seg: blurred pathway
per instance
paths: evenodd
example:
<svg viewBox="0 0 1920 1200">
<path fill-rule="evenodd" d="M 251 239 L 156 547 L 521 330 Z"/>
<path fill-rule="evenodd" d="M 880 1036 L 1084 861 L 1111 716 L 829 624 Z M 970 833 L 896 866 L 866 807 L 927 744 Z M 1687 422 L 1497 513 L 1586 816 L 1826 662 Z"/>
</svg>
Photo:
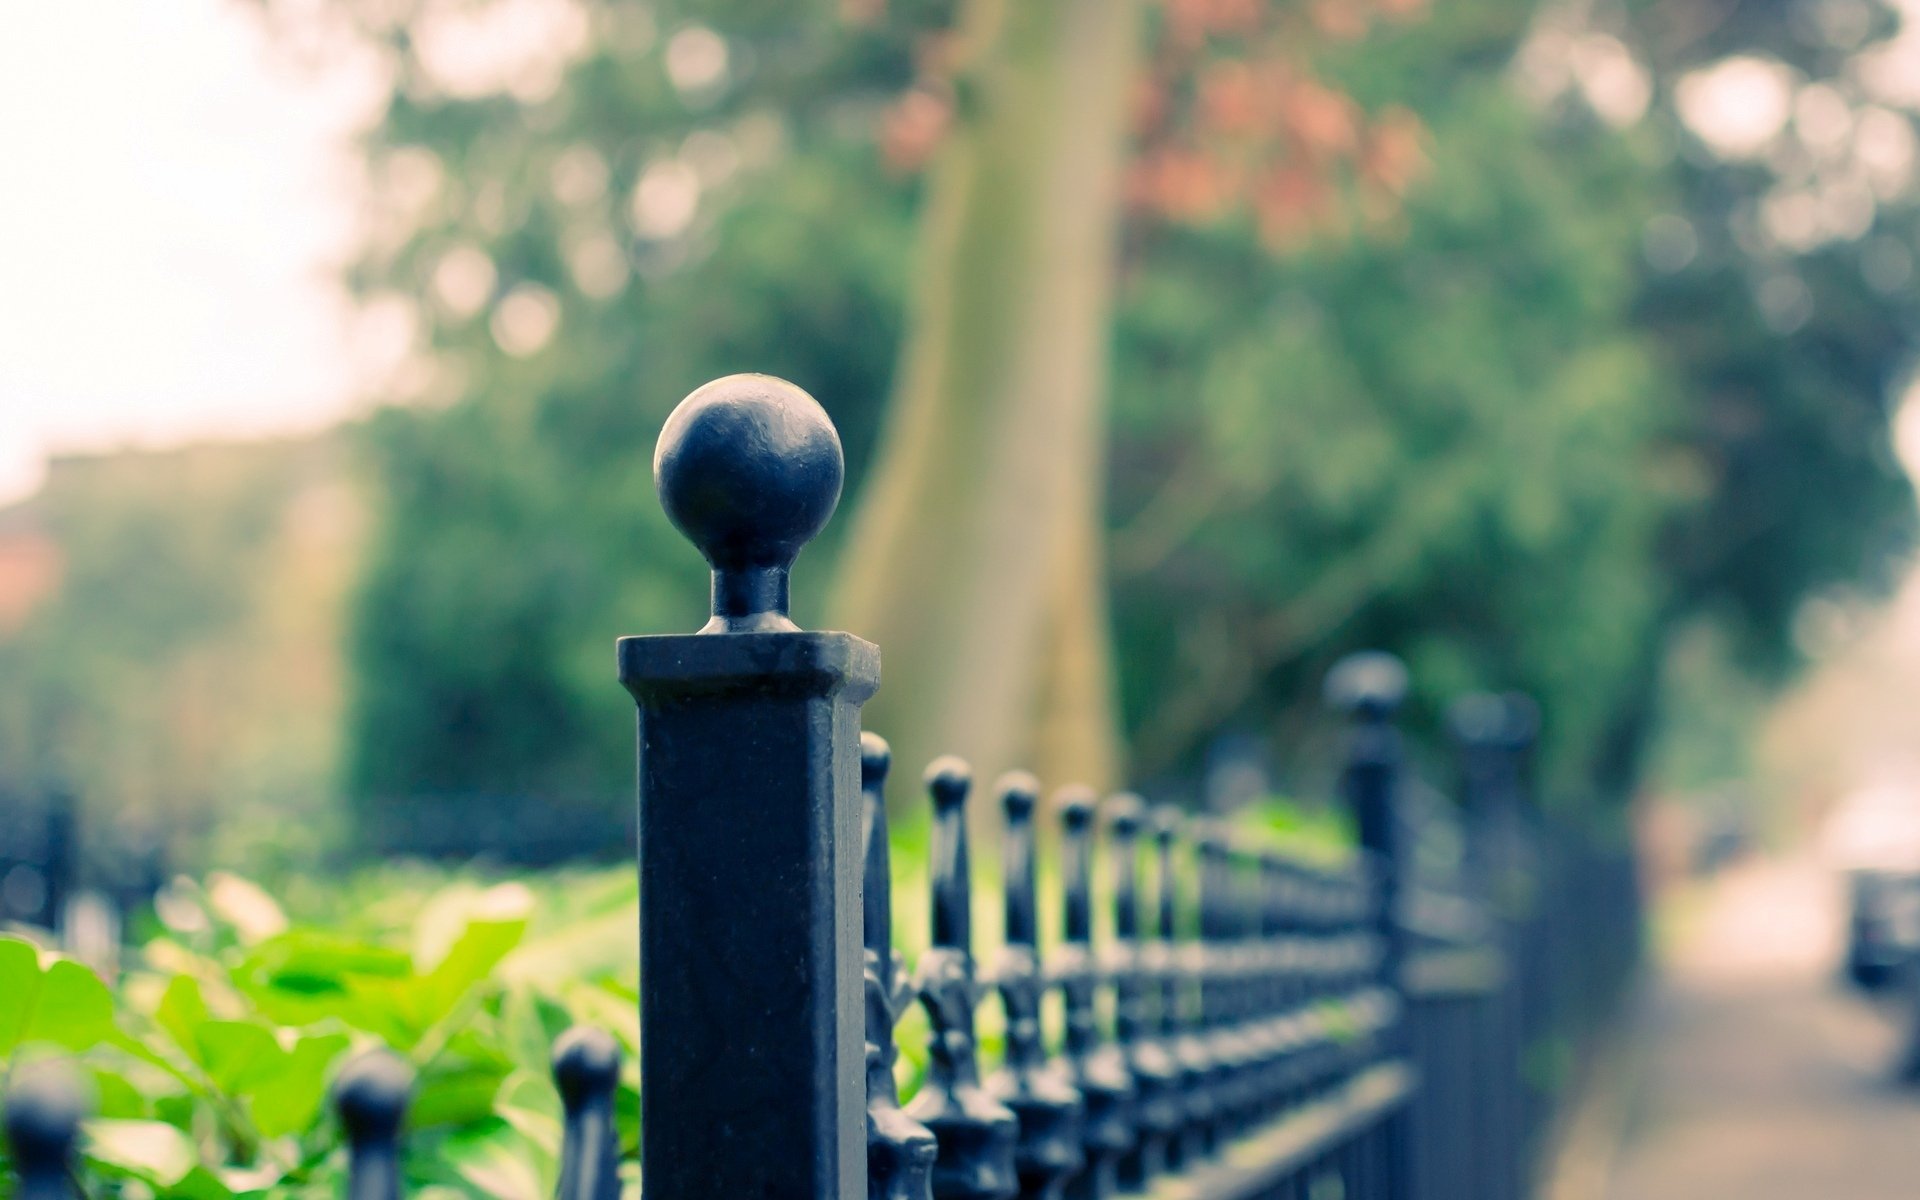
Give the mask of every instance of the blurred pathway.
<svg viewBox="0 0 1920 1200">
<path fill-rule="evenodd" d="M 1809 861 L 1758 861 L 1732 867 L 1691 903 L 1661 966 L 1641 999 L 1637 1033 L 1620 1089 L 1623 1147 L 1599 1193 L 1608 1200 L 1894 1200 L 1920 1196 L 1920 1094 L 1899 1092 L 1886 1080 L 1897 1039 L 1890 1018 L 1835 983 L 1844 900 L 1835 882 Z"/>
</svg>

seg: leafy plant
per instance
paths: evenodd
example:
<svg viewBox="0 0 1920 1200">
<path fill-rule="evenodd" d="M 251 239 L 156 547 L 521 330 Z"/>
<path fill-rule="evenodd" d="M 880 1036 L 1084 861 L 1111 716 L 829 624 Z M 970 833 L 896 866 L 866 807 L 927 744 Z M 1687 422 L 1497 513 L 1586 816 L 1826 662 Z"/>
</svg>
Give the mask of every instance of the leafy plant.
<svg viewBox="0 0 1920 1200">
<path fill-rule="evenodd" d="M 9 1074 L 25 1058 L 74 1055 L 92 1081 L 96 1104 L 83 1141 L 88 1172 L 108 1195 L 223 1200 L 233 1196 L 337 1196 L 345 1154 L 325 1101 L 329 1082 L 345 1057 L 379 1042 L 407 1057 L 420 1076 L 409 1118 L 408 1168 L 412 1194 L 534 1200 L 554 1193 L 561 1126 L 560 1104 L 547 1074 L 551 1042 L 576 1020 L 606 1026 L 631 1049 L 638 1035 L 633 949 L 636 892 L 631 873 L 555 874 L 539 886 L 459 880 L 428 892 L 400 887 L 329 926 L 293 922 L 263 889 L 232 875 L 212 875 L 204 888 L 176 889 L 162 908 L 170 933 L 142 947 L 140 964 L 111 988 L 88 967 L 19 938 L 0 938 L 0 1055 Z M 617 1106 L 623 1143 L 638 1144 L 637 1066 L 630 1055 Z M 336 902 L 344 904 L 370 885 L 349 883 Z"/>
</svg>

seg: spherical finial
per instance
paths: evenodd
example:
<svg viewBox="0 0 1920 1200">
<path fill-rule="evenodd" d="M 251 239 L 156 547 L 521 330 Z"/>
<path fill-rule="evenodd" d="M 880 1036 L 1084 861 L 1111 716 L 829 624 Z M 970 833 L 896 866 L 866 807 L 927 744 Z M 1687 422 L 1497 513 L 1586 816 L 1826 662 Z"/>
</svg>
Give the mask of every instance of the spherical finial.
<svg viewBox="0 0 1920 1200">
<path fill-rule="evenodd" d="M 931 762 L 924 773 L 924 783 L 938 812 L 963 806 L 970 789 L 972 777 L 970 768 L 964 760 L 952 755 L 944 755 Z"/>
<path fill-rule="evenodd" d="M 414 1073 L 405 1061 L 391 1051 L 376 1049 L 359 1054 L 344 1065 L 334 1084 L 334 1104 L 351 1140 L 358 1142 L 390 1140 L 397 1135 L 412 1093 Z"/>
<path fill-rule="evenodd" d="M 891 762 L 891 753 L 889 745 L 880 735 L 867 731 L 862 731 L 860 741 L 861 765 L 861 782 L 863 790 L 873 791 L 883 787 L 889 771 Z"/>
<path fill-rule="evenodd" d="M 1156 840 L 1163 844 L 1171 844 L 1177 840 L 1186 820 L 1184 811 L 1175 804 L 1159 804 L 1152 807 L 1151 814 L 1153 834 Z"/>
<path fill-rule="evenodd" d="M 1054 801 L 1063 826 L 1070 832 L 1083 832 L 1090 826 L 1096 803 L 1096 796 L 1092 789 L 1082 785 L 1075 784 L 1062 787 L 1056 791 Z"/>
<path fill-rule="evenodd" d="M 1021 770 L 1006 772 L 999 780 L 997 786 L 1004 812 L 1009 821 L 1021 821 L 1030 818 L 1036 803 L 1040 784 L 1031 773 Z"/>
<path fill-rule="evenodd" d="M 552 1054 L 552 1070 L 556 1086 L 568 1108 L 575 1109 L 594 1097 L 611 1094 L 617 1085 L 622 1053 L 618 1041 L 607 1030 L 585 1025 L 569 1028 L 554 1043 Z"/>
<path fill-rule="evenodd" d="M 1229 837 L 1225 826 L 1217 819 L 1202 819 L 1194 823 L 1194 839 L 1196 848 L 1201 855 L 1211 857 L 1225 857 L 1229 847 Z"/>
<path fill-rule="evenodd" d="M 790 631 L 796 628 L 787 617 L 787 573 L 802 547 L 824 527 L 839 499 L 845 467 L 839 436 L 827 414 L 807 392 L 790 383 L 767 375 L 739 374 L 712 381 L 687 396 L 668 417 L 655 448 L 655 486 L 670 521 L 698 547 L 714 570 L 713 619 L 702 632 Z"/>
<path fill-rule="evenodd" d="M 1501 696 L 1508 709 L 1508 731 L 1512 749 L 1522 751 L 1532 746 L 1539 736 L 1541 724 L 1541 713 L 1538 703 L 1527 693 L 1519 691 L 1508 691 Z"/>
<path fill-rule="evenodd" d="M 1383 719 L 1392 715 L 1404 701 L 1408 688 L 1408 672 L 1400 659 L 1389 653 L 1378 651 L 1362 651 L 1345 656 L 1332 667 L 1325 680 L 1324 692 L 1327 703 L 1336 710 L 1367 719 Z"/>
<path fill-rule="evenodd" d="M 1509 718 L 1506 703 L 1500 696 L 1489 692 L 1475 692 L 1460 696 L 1449 705 L 1447 711 L 1447 726 L 1454 739 L 1464 746 L 1475 748 L 1492 747 L 1504 742 Z"/>
<path fill-rule="evenodd" d="M 1104 807 L 1109 829 L 1114 836 L 1125 839 L 1135 837 L 1140 829 L 1145 809 L 1141 798 L 1133 793 L 1121 792 L 1109 797 Z"/>
<path fill-rule="evenodd" d="M 81 1121 L 88 1106 L 87 1089 L 73 1070 L 64 1063 L 44 1061 L 19 1066 L 6 1096 L 5 1127 L 8 1145 L 21 1171 L 60 1171 L 71 1156 Z"/>
</svg>

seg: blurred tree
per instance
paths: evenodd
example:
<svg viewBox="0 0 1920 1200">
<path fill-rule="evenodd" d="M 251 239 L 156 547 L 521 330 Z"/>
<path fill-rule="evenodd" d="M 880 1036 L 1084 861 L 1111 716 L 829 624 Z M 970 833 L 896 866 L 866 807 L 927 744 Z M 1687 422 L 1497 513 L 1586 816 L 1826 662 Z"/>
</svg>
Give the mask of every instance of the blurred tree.
<svg viewBox="0 0 1920 1200">
<path fill-rule="evenodd" d="M 1790 617 L 1808 591 L 1867 573 L 1898 533 L 1907 501 L 1885 445 L 1885 384 L 1906 349 L 1907 312 L 1872 281 L 1891 258 L 1877 232 L 1792 256 L 1796 292 L 1767 248 L 1714 213 L 1764 208 L 1773 177 L 1708 149 L 1678 116 L 1684 82 L 1731 51 L 1800 28 L 1748 5 L 1710 48 L 1669 58 L 1636 49 L 1631 24 L 1653 10 L 1474 0 L 1418 14 L 1408 5 L 1161 3 L 1147 8 L 1114 286 L 1106 512 L 1123 719 L 1136 778 L 1189 773 L 1218 729 L 1291 736 L 1304 726 L 1320 667 L 1353 645 L 1384 644 L 1413 659 L 1423 719 L 1448 691 L 1482 685 L 1530 687 L 1549 712 L 1549 770 L 1561 785 L 1617 793 L 1638 770 L 1670 629 L 1704 617 L 1738 624 L 1753 662 L 1790 659 Z M 846 436 L 856 505 L 878 445 L 886 459 L 843 551 L 851 625 L 886 641 L 890 734 L 910 713 L 980 711 L 1020 729 L 1041 696 L 1075 697 L 1088 770 L 1099 772 L 1101 649 L 1048 631 L 1099 632 L 1095 589 L 1075 620 L 1041 607 L 1051 578 L 1016 552 L 955 556 L 1003 570 L 938 592 L 958 606 L 926 638 L 893 632 L 889 606 L 933 588 L 911 555 L 956 552 L 931 526 L 877 530 L 883 508 L 933 515 L 961 479 L 981 509 L 943 515 L 961 530 L 1025 501 L 1062 518 L 1024 548 L 1081 580 L 1099 575 L 1101 548 L 1072 540 L 1102 468 L 1083 456 L 1101 427 L 1098 275 L 1048 283 L 1052 260 L 992 254 L 994 238 L 1072 227 L 1074 262 L 1105 237 L 1095 178 L 1081 228 L 1012 199 L 1055 193 L 1025 155 L 1082 126 L 1091 162 L 1112 125 L 1059 111 L 1014 131 L 1006 102 L 1121 57 L 1000 59 L 1055 2 L 955 41 L 953 3 L 586 3 L 582 0 L 358 0 L 332 7 L 258 0 L 300 47 L 345 47 L 391 85 L 367 152 L 376 210 L 355 279 L 373 314 L 399 314 L 416 348 L 368 433 L 389 498 L 357 620 L 348 784 L 376 841 L 384 819 L 441 794 L 451 821 L 479 797 L 516 798 L 526 813 L 612 812 L 631 779 L 624 701 L 609 683 L 612 633 L 697 625 L 702 572 L 648 495 L 647 449 L 670 404 L 706 377 L 747 367 L 787 374 L 822 398 Z M 1023 680 L 939 685 L 1016 608 Z M 1067 337 L 1024 315 L 1057 285 Z M 1872 50 L 1872 27 L 1821 69 L 1837 79 Z M 1876 230 L 1907 219 L 1905 184 L 1886 187 Z M 905 302 L 916 209 L 927 222 L 912 306 Z M 797 578 L 806 623 L 826 582 L 817 562 Z M 1042 440 L 1050 419 L 1070 431 L 1061 458 Z M 908 167 L 932 159 L 926 205 Z M 900 409 L 884 434 L 878 415 L 891 388 Z M 987 488 L 983 462 L 1020 490 Z"/>
<path fill-rule="evenodd" d="M 1604 131 L 1550 139 L 1496 79 L 1465 80 L 1427 109 L 1429 171 L 1390 220 L 1280 256 L 1249 257 L 1235 229 L 1164 229 L 1142 244 L 1121 341 L 1121 405 L 1115 545 L 1128 701 L 1138 765 L 1147 772 L 1189 767 L 1222 725 L 1294 739 L 1317 718 L 1316 679 L 1339 653 L 1370 643 L 1408 656 L 1421 692 L 1416 718 L 1429 721 L 1448 696 L 1491 680 L 1536 691 L 1552 716 L 1549 760 L 1563 783 L 1593 742 L 1637 647 L 1659 614 L 1660 584 L 1651 567 L 1659 521 L 1677 500 L 1659 451 L 1678 398 L 1630 321 L 1636 283 L 1632 257 L 1656 182 Z"/>
<path fill-rule="evenodd" d="M 932 32 L 915 84 L 896 108 L 889 148 L 898 160 L 934 155 L 915 298 L 884 447 L 844 561 L 836 616 L 888 648 L 887 685 L 866 710 L 908 762 L 957 751 L 990 773 L 1022 761 L 1051 777 L 1114 786 L 1120 773 L 1102 535 L 1109 328 L 1124 199 L 1153 214 L 1203 220 L 1248 207 L 1269 243 L 1290 239 L 1332 216 L 1337 176 L 1349 166 L 1371 200 L 1382 177 L 1405 170 L 1407 137 L 1368 137 L 1354 105 L 1312 79 L 1303 47 L 1364 32 L 1371 12 L 1412 8 L 1405 0 L 1330 8 L 1120 0 L 971 0 L 952 29 Z"/>
<path fill-rule="evenodd" d="M 1740 663 L 1771 682 L 1802 659 L 1793 627 L 1805 601 L 1839 585 L 1885 592 L 1904 568 L 1914 517 L 1912 486 L 1892 452 L 1889 419 L 1907 384 L 1920 318 L 1910 284 L 1917 217 L 1912 46 L 1917 30 L 1903 26 L 1899 6 L 1878 0 L 1633 2 L 1548 7 L 1517 58 L 1522 87 L 1564 120 L 1570 107 L 1635 117 L 1641 154 L 1673 179 L 1672 190 L 1642 230 L 1643 269 L 1635 322 L 1654 343 L 1685 399 L 1672 438 L 1691 498 L 1663 526 L 1658 560 L 1668 588 L 1657 633 L 1641 643 L 1635 684 L 1620 695 L 1596 764 L 1599 785 L 1617 795 L 1637 779 L 1658 711 L 1660 669 L 1674 634 L 1705 618 L 1724 625 Z"/>
<path fill-rule="evenodd" d="M 343 775 L 364 844 L 458 846 L 478 807 L 584 833 L 580 849 L 617 849 L 631 798 L 631 715 L 612 678 L 611 639 L 620 632 L 697 628 L 705 609 L 699 559 L 659 514 L 647 466 L 657 428 L 677 398 L 714 375 L 750 368 L 787 375 L 816 393 L 839 421 L 855 473 L 866 461 L 896 342 L 913 185 L 887 172 L 870 136 L 879 114 L 911 76 L 908 38 L 890 26 L 849 37 L 830 3 L 581 3 L 562 0 L 395 4 L 371 1 L 330 6 L 262 3 L 288 46 L 364 70 L 387 84 L 385 111 L 367 137 L 371 230 L 352 278 L 372 313 L 412 330 L 413 348 L 365 433 L 385 499 L 351 637 L 356 679 Z M 797 576 L 797 612 L 808 623 L 828 573 L 817 563 Z"/>
<path fill-rule="evenodd" d="M 1113 786 L 1120 774 L 1103 561 L 1101 507 L 1110 311 L 1130 94 L 1141 32 L 1137 0 L 970 0 L 945 65 L 950 92 L 960 96 L 930 181 L 916 283 L 896 395 L 876 465 L 842 561 L 836 621 L 885 647 L 886 685 L 868 706 L 866 722 L 888 734 L 905 763 L 958 752 L 990 775 L 1025 761 L 1049 777 Z M 922 91 L 913 103 L 938 104 Z"/>
</svg>

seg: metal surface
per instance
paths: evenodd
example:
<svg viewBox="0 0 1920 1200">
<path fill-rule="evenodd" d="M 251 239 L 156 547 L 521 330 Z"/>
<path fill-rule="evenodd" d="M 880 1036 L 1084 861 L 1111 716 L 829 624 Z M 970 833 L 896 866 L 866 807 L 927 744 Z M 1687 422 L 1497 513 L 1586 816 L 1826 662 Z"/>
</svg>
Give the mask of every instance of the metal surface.
<svg viewBox="0 0 1920 1200">
<path fill-rule="evenodd" d="M 926 1200 L 938 1147 L 931 1131 L 901 1111 L 894 1071 L 898 1056 L 893 1029 L 912 995 L 892 943 L 891 880 L 885 786 L 892 759 L 888 745 L 877 734 L 863 733 L 861 741 L 861 779 L 863 798 L 863 888 L 864 984 L 866 996 L 867 1194 L 871 1200 Z"/>
<path fill-rule="evenodd" d="M 620 1045 L 611 1034 L 593 1027 L 576 1027 L 566 1032 L 555 1044 L 553 1054 L 553 1078 L 563 1106 L 564 1122 L 557 1200 L 620 1200 L 619 1149 L 613 1110 L 621 1060 Z"/>
<path fill-rule="evenodd" d="M 397 1055 L 381 1049 L 362 1053 L 347 1063 L 334 1084 L 334 1106 L 346 1136 L 349 1159 L 347 1200 L 396 1200 L 401 1194 L 400 1134 L 415 1081 L 413 1070 Z"/>
<path fill-rule="evenodd" d="M 1006 1047 L 1002 1065 L 987 1081 L 987 1089 L 1014 1113 L 1020 1129 L 1014 1157 L 1022 1196 L 1034 1200 L 1060 1196 L 1068 1179 L 1085 1165 L 1082 1132 L 1084 1105 L 1063 1061 L 1048 1054 L 1041 1022 L 1045 981 L 1040 969 L 1034 810 L 1038 797 L 1038 781 L 1022 771 L 1003 777 L 999 789 L 1005 822 L 1003 839 L 1004 945 L 994 974 L 1006 1022 Z"/>
<path fill-rule="evenodd" d="M 936 760 L 926 771 L 926 785 L 934 806 L 931 884 L 931 944 L 918 965 L 915 986 L 931 1024 L 926 1081 L 905 1110 L 934 1133 L 940 1150 L 934 1164 L 931 1191 L 935 1200 L 1004 1200 L 1018 1191 L 1014 1154 L 1019 1128 L 1014 1113 L 980 1086 L 974 1012 L 982 992 L 975 979 L 971 931 L 971 879 L 965 806 L 971 787 L 970 771 L 959 759 L 948 757 Z"/>
<path fill-rule="evenodd" d="M 76 1194 L 70 1182 L 73 1160 L 87 1098 L 76 1074 L 59 1063 L 29 1063 L 15 1070 L 5 1097 L 5 1133 L 16 1181 L 15 1196 L 20 1200 L 67 1200 Z"/>
<path fill-rule="evenodd" d="M 639 834 L 641 895 L 643 1184 L 649 1200 L 706 1200 L 715 1194 L 782 1200 L 840 1200 L 864 1189 L 866 1112 L 860 890 L 859 707 L 879 683 L 879 651 L 850 634 L 800 632 L 786 616 L 787 569 L 835 506 L 841 473 L 838 439 L 823 410 L 799 388 L 762 376 L 733 376 L 696 390 L 668 419 L 654 461 L 662 505 L 713 566 L 712 618 L 700 634 L 620 639 L 620 677 L 639 709 Z"/>
</svg>

